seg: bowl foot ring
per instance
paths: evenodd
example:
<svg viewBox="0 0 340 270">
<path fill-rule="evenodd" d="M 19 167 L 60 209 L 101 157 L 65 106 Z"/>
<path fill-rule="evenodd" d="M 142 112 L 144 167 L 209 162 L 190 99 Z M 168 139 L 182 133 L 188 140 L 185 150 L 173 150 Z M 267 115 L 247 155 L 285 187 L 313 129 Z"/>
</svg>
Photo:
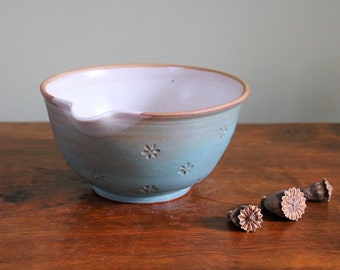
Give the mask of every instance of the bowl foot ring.
<svg viewBox="0 0 340 270">
<path fill-rule="evenodd" d="M 143 204 L 152 203 L 159 203 L 174 200 L 183 196 L 188 193 L 191 188 L 192 187 L 188 187 L 177 191 L 160 194 L 147 195 L 141 196 L 136 195 L 136 196 L 119 195 L 119 194 L 110 193 L 96 186 L 92 186 L 94 192 L 100 196 L 110 200 L 125 203 L 145 203 Z"/>
</svg>

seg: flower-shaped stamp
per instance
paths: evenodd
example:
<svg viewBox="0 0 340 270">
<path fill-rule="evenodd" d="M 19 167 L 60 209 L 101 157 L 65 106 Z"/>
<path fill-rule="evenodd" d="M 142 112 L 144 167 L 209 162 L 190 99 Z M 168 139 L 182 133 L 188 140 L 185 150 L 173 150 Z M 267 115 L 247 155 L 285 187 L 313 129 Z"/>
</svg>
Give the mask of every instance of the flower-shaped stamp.
<svg viewBox="0 0 340 270">
<path fill-rule="evenodd" d="M 106 176 L 102 174 L 99 170 L 93 169 L 91 174 L 94 179 L 99 182 L 105 182 L 106 180 Z"/>
<path fill-rule="evenodd" d="M 223 127 L 219 129 L 218 136 L 220 139 L 224 139 L 222 138 L 226 137 L 228 130 L 227 126 L 225 124 Z"/>
<path fill-rule="evenodd" d="M 144 188 L 139 191 L 146 194 L 149 193 L 153 193 L 159 190 L 158 189 L 155 185 L 147 185 L 143 187 Z"/>
<path fill-rule="evenodd" d="M 183 175 L 183 176 L 187 174 L 194 166 L 194 165 L 189 162 L 186 163 L 188 164 L 182 165 L 181 164 L 180 171 L 179 169 L 178 174 Z"/>
<path fill-rule="evenodd" d="M 141 154 L 146 157 L 145 158 L 149 160 L 150 159 L 152 159 L 157 158 L 159 153 L 160 153 L 160 149 L 158 148 L 157 148 L 156 144 L 154 144 L 150 146 L 145 144 L 144 149 L 141 153 Z"/>
</svg>

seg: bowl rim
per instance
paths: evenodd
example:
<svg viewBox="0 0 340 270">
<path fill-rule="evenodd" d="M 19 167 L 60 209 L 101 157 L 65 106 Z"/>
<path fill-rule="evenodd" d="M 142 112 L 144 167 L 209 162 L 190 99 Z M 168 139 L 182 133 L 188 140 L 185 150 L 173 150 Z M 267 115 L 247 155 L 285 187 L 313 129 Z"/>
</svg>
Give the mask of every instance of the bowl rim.
<svg viewBox="0 0 340 270">
<path fill-rule="evenodd" d="M 95 70 L 113 69 L 128 68 L 155 68 L 159 67 L 164 68 L 179 68 L 195 70 L 200 71 L 210 72 L 222 75 L 230 78 L 240 83 L 243 87 L 243 91 L 241 95 L 237 98 L 225 103 L 218 105 L 195 110 L 182 111 L 176 112 L 143 112 L 138 115 L 149 117 L 162 117 L 160 118 L 169 117 L 196 116 L 206 114 L 213 113 L 228 109 L 238 105 L 244 101 L 248 96 L 250 92 L 249 86 L 245 81 L 234 75 L 226 72 L 214 69 L 195 66 L 176 64 L 149 64 L 120 64 L 100 65 L 80 68 L 74 69 L 57 74 L 50 77 L 44 80 L 40 85 L 40 89 L 41 93 L 46 100 L 51 103 L 54 104 L 53 100 L 54 96 L 48 93 L 46 89 L 46 85 L 57 79 L 77 73 L 85 72 Z"/>
</svg>

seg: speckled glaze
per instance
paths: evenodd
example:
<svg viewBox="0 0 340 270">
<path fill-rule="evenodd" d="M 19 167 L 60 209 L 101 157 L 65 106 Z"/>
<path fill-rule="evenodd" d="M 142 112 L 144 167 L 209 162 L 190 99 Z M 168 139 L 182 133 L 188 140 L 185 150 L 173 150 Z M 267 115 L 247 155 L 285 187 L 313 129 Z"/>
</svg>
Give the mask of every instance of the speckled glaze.
<svg viewBox="0 0 340 270">
<path fill-rule="evenodd" d="M 41 92 L 44 97 L 56 142 L 68 164 L 81 177 L 92 184 L 94 191 L 101 196 L 116 201 L 132 203 L 150 203 L 168 201 L 179 197 L 187 193 L 192 185 L 203 180 L 214 168 L 229 144 L 237 123 L 241 103 L 249 94 L 248 86 L 241 80 L 231 75 L 217 71 L 193 67 L 168 65 L 129 65 L 119 66 L 114 65 L 70 71 L 50 78 L 42 83 Z M 119 108 L 113 102 L 105 106 L 106 99 L 115 99 L 116 93 L 111 95 L 110 85 L 99 102 L 95 102 L 93 113 L 88 112 L 92 97 L 88 92 L 96 92 L 96 98 L 101 95 L 97 88 L 101 86 L 102 74 L 97 77 L 95 71 L 109 72 L 121 69 L 128 73 L 134 70 L 142 75 L 147 72 L 146 81 L 155 72 L 158 79 L 155 89 L 149 97 L 147 92 L 143 93 L 143 98 L 136 98 L 136 110 L 132 109 L 135 105 Z M 156 102 L 160 99 L 163 104 L 179 102 L 171 95 L 161 93 L 153 99 L 164 79 L 164 85 L 171 84 L 171 89 L 166 91 L 175 91 L 177 85 L 183 88 L 178 92 L 180 103 L 187 88 L 192 88 L 189 82 L 198 78 L 204 73 L 210 73 L 199 85 L 207 83 L 201 90 L 202 96 L 196 102 L 194 89 L 183 105 L 176 105 L 172 108 L 162 105 L 157 108 L 139 106 L 138 99 Z M 75 102 L 82 102 L 83 96 L 78 93 L 68 98 L 68 94 L 78 86 L 79 77 L 68 91 L 60 90 L 76 75 L 91 72 L 92 85 L 83 93 L 89 103 L 77 113 Z M 209 87 L 214 76 L 222 81 L 218 86 L 223 91 L 235 91 L 231 98 L 221 92 L 221 97 L 228 97 L 227 101 L 222 101 L 213 106 L 204 107 L 208 98 L 214 95 L 214 87 Z M 123 102 L 129 102 L 129 86 L 124 86 L 124 97 Z M 227 77 L 231 84 L 223 87 L 223 77 Z M 190 71 L 190 77 L 181 85 L 181 78 L 188 77 L 186 71 Z M 205 86 L 210 93 L 203 97 Z M 188 110 L 183 110 L 186 101 L 189 104 Z M 96 106 L 101 107 L 98 114 Z M 151 112 L 142 109 L 151 108 Z M 163 75 L 171 72 L 171 76 Z M 109 92 L 110 98 L 105 95 Z M 135 80 L 133 76 L 128 79 Z"/>
</svg>

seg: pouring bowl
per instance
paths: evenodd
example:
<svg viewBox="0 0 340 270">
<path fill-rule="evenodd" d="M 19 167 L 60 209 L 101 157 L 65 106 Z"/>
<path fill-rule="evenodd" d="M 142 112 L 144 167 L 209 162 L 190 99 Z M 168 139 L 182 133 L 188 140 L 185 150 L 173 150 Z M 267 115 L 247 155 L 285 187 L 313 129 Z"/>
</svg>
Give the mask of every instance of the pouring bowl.
<svg viewBox="0 0 340 270">
<path fill-rule="evenodd" d="M 193 185 L 205 179 L 215 167 L 228 146 L 235 130 L 241 105 L 250 92 L 246 82 L 233 75 L 224 72 L 203 68 L 177 65 L 149 64 L 114 65 L 84 68 L 61 73 L 42 82 L 40 89 L 45 102 L 55 140 L 64 158 L 75 173 L 92 185 L 94 191 L 101 196 L 116 201 L 130 203 L 151 203 L 169 201 L 185 195 Z"/>
</svg>

